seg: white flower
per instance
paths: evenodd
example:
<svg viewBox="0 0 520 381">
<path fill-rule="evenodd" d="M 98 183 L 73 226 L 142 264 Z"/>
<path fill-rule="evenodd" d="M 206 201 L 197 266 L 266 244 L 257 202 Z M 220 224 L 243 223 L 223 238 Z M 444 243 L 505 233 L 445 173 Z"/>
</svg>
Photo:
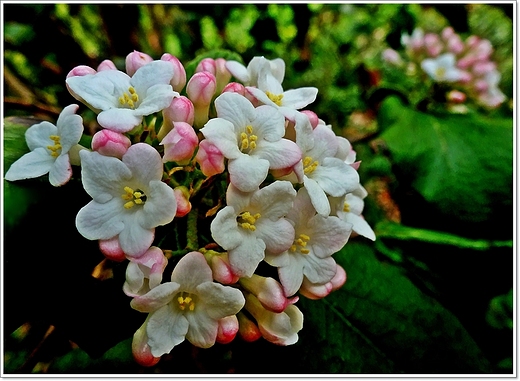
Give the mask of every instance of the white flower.
<svg viewBox="0 0 520 381">
<path fill-rule="evenodd" d="M 373 241 L 376 239 L 375 234 L 371 227 L 361 215 L 364 208 L 364 203 L 363 199 L 367 196 L 367 191 L 360 183 L 358 189 L 340 198 L 330 198 L 332 209 L 331 213 L 338 216 L 342 220 L 352 224 L 352 230 L 358 234 L 363 236 Z"/>
<path fill-rule="evenodd" d="M 261 189 L 248 193 L 241 192 L 230 183 L 226 196 L 227 206 L 218 212 L 211 225 L 212 236 L 216 243 L 228 251 L 231 268 L 235 275 L 251 277 L 258 265 L 265 258 L 265 250 L 277 254 L 289 249 L 294 239 L 294 228 L 284 217 L 291 208 L 296 192 L 289 181 L 277 181 Z"/>
<path fill-rule="evenodd" d="M 76 226 L 78 230 L 85 238 L 93 240 L 106 240 L 117 236 L 121 248 L 125 254 L 131 257 L 138 257 L 145 253 L 153 242 L 155 227 L 171 223 L 176 213 L 176 201 L 173 189 L 161 181 L 163 173 L 162 159 L 157 151 L 149 145 L 144 143 L 137 143 L 129 148 L 120 161 L 116 158 L 101 155 L 96 152 L 81 151 L 82 173 L 82 180 L 84 189 L 94 199 L 80 210 L 76 218 Z"/>
<path fill-rule="evenodd" d="M 121 71 L 115 70 L 107 70 L 88 75 L 71 77 L 67 78 L 66 82 L 71 94 L 99 113 L 97 119 L 101 126 L 119 132 L 126 132 L 131 130 L 142 122 L 142 117 L 162 110 L 168 107 L 174 97 L 179 95 L 171 88 L 170 81 L 174 74 L 172 65 L 165 61 L 154 61 L 139 68 L 132 77 Z"/>
<path fill-rule="evenodd" d="M 454 53 L 446 53 L 435 58 L 431 58 L 425 59 L 421 62 L 421 66 L 424 71 L 435 81 L 440 82 L 454 82 L 458 81 L 461 77 L 462 71 L 456 67 L 456 59 Z"/>
<path fill-rule="evenodd" d="M 246 303 L 245 308 L 254 318 L 263 337 L 270 342 L 279 345 L 292 345 L 298 341 L 298 333 L 303 327 L 303 313 L 293 304 L 288 305 L 283 312 L 278 313 L 270 311 L 264 308 L 258 299 L 252 294 L 247 293 L 246 296 Z"/>
<path fill-rule="evenodd" d="M 306 188 L 309 194 L 312 204 L 318 213 L 327 217 L 330 213 L 330 206 L 327 196 L 340 197 L 357 189 L 359 182 L 359 176 L 356 170 L 344 161 L 336 157 L 339 147 L 339 141 L 334 133 L 331 129 L 324 125 L 319 124 L 312 132 L 314 143 L 312 148 L 303 153 L 303 160 L 295 168 L 295 172 Z"/>
<path fill-rule="evenodd" d="M 343 247 L 348 241 L 352 228 L 352 224 L 341 220 L 335 216 L 322 216 L 316 213 L 306 189 L 300 188 L 294 202 L 292 210 L 285 217 L 293 224 L 295 232 L 295 239 L 289 250 L 277 255 L 268 254 L 265 261 L 278 268 L 279 279 L 283 286 L 286 297 L 296 293 L 302 284 L 304 277 L 314 284 L 323 284 L 328 282 L 335 276 L 337 267 L 332 255 Z"/>
<path fill-rule="evenodd" d="M 247 67 L 237 61 L 230 60 L 226 61 L 226 67 L 232 75 L 247 86 L 257 86 L 260 72 L 265 66 L 269 72 L 277 79 L 279 83 L 282 83 L 285 73 L 285 62 L 280 58 L 269 60 L 262 56 L 256 56 L 248 63 Z"/>
<path fill-rule="evenodd" d="M 125 294 L 132 297 L 144 294 L 161 283 L 164 269 L 167 265 L 168 261 L 160 248 L 152 246 L 140 258 L 131 258 L 126 271 L 126 280 L 122 287 Z"/>
<path fill-rule="evenodd" d="M 285 120 L 283 116 L 276 108 L 264 105 L 256 108 L 244 97 L 236 93 L 226 92 L 219 96 L 215 101 L 218 118 L 211 119 L 201 130 L 207 140 L 217 147 L 228 160 L 228 167 L 231 183 L 243 192 L 250 192 L 258 188 L 267 176 L 269 169 L 279 169 L 291 167 L 301 160 L 301 152 L 296 143 L 284 138 L 285 130 Z"/>
<path fill-rule="evenodd" d="M 31 152 L 27 153 L 11 165 L 5 176 L 6 180 L 13 181 L 38 177 L 49 173 L 49 182 L 54 186 L 60 186 L 66 184 L 72 175 L 72 170 L 70 162 L 69 153 L 70 149 L 78 144 L 83 132 L 83 125 L 81 116 L 75 114 L 79 106 L 72 104 L 63 109 L 58 118 L 56 125 L 46 121 L 33 125 L 27 129 L 25 136 L 27 144 Z"/>
<path fill-rule="evenodd" d="M 203 255 L 198 252 L 190 252 L 181 259 L 172 272 L 171 281 L 157 286 L 144 295 L 134 298 L 131 302 L 131 307 L 139 311 L 150 313 L 147 322 L 146 332 L 152 356 L 158 357 L 171 351 L 173 347 L 179 344 L 186 339 L 195 346 L 206 348 L 212 346 L 216 340 L 219 320 L 225 317 L 235 315 L 244 305 L 245 301 L 241 291 L 235 288 L 213 282 L 212 272 Z"/>
</svg>

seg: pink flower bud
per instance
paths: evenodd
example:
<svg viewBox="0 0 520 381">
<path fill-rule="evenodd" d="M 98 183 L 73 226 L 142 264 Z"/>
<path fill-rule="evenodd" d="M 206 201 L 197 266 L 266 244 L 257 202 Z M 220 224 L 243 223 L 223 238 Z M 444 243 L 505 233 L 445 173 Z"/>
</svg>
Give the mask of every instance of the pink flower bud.
<svg viewBox="0 0 520 381">
<path fill-rule="evenodd" d="M 475 49 L 475 55 L 476 57 L 479 61 L 488 59 L 493 52 L 493 48 L 490 41 L 486 39 L 482 39 L 479 43 Z"/>
<path fill-rule="evenodd" d="M 480 38 L 478 36 L 472 35 L 468 37 L 465 42 L 467 47 L 467 48 L 472 49 L 476 47 L 480 42 Z"/>
<path fill-rule="evenodd" d="M 117 68 L 113 62 L 113 61 L 107 59 L 107 60 L 102 61 L 98 66 L 97 71 L 112 70 L 117 70 Z"/>
<path fill-rule="evenodd" d="M 472 81 L 473 79 L 473 75 L 467 71 L 462 70 L 462 71 L 459 72 L 459 78 L 457 82 L 464 84 L 466 84 Z"/>
<path fill-rule="evenodd" d="M 442 30 L 441 35 L 442 39 L 443 39 L 446 41 L 454 35 L 455 35 L 454 29 L 450 26 L 449 26 L 447 27 L 446 27 Z"/>
<path fill-rule="evenodd" d="M 239 312 L 236 316 L 237 316 L 239 324 L 239 334 L 244 341 L 248 342 L 253 342 L 261 338 L 262 334 L 259 329 L 257 325 L 243 313 Z"/>
<path fill-rule="evenodd" d="M 96 70 L 88 66 L 84 65 L 80 65 L 75 67 L 67 74 L 66 78 L 68 78 L 78 76 L 82 76 L 96 73 Z"/>
<path fill-rule="evenodd" d="M 176 217 L 183 217 L 191 211 L 192 207 L 191 203 L 189 200 L 190 196 L 189 191 L 185 186 L 179 186 L 174 189 L 174 194 L 176 199 L 177 205 Z"/>
<path fill-rule="evenodd" d="M 206 177 L 210 177 L 217 174 L 221 173 L 225 170 L 224 157 L 218 148 L 207 140 L 205 139 L 199 143 L 199 149 L 196 155 L 195 159 L 199 164 L 203 173 Z"/>
<path fill-rule="evenodd" d="M 218 253 L 211 250 L 207 250 L 204 255 L 208 263 L 212 270 L 214 280 L 223 284 L 233 284 L 238 281 L 239 277 L 234 274 L 231 269 L 227 252 L 222 253 Z"/>
<path fill-rule="evenodd" d="M 448 51 L 453 53 L 457 55 L 463 52 L 464 48 L 464 44 L 459 35 L 453 35 L 448 39 L 447 43 L 447 47 Z"/>
<path fill-rule="evenodd" d="M 192 126 L 184 122 L 173 122 L 173 128 L 161 141 L 160 145 L 164 145 L 164 151 L 163 162 L 175 161 L 180 165 L 187 165 L 192 158 L 199 141 L 197 135 Z"/>
<path fill-rule="evenodd" d="M 300 112 L 306 115 L 307 115 L 310 121 L 311 125 L 313 129 L 316 128 L 319 123 L 319 119 L 317 115 L 317 114 L 312 111 L 308 110 L 303 110 Z"/>
<path fill-rule="evenodd" d="M 133 76 L 136 71 L 141 67 L 153 61 L 153 58 L 147 54 L 134 50 L 133 52 L 129 53 L 126 57 L 125 61 L 126 71 L 129 76 Z"/>
<path fill-rule="evenodd" d="M 193 75 L 188 82 L 186 91 L 188 96 L 195 106 L 200 105 L 207 105 L 211 102 L 212 98 L 215 93 L 216 83 L 216 79 L 214 75 L 208 72 L 200 72 Z"/>
<path fill-rule="evenodd" d="M 464 69 L 468 69 L 471 66 L 476 62 L 476 60 L 475 56 L 471 55 L 466 55 L 458 60 L 456 64 L 457 67 L 464 70 Z"/>
<path fill-rule="evenodd" d="M 170 83 L 174 91 L 180 92 L 186 84 L 186 72 L 184 67 L 178 58 L 168 53 L 162 54 L 161 60 L 170 62 L 174 67 L 174 75 Z"/>
<path fill-rule="evenodd" d="M 249 278 L 246 277 L 240 278 L 239 283 L 248 291 L 255 295 L 264 308 L 270 311 L 279 313 L 284 311 L 288 304 L 288 300 L 286 297 L 281 284 L 273 278 L 269 277 L 265 277 L 254 274 Z"/>
<path fill-rule="evenodd" d="M 96 151 L 105 156 L 109 156 L 116 157 L 121 159 L 131 145 L 131 141 L 128 137 L 121 133 L 106 129 L 104 129 L 94 134 L 91 144 L 93 150 Z"/>
<path fill-rule="evenodd" d="M 489 87 L 489 85 L 487 81 L 483 79 L 479 79 L 481 80 L 477 80 L 474 84 L 474 89 L 479 93 L 487 91 Z"/>
<path fill-rule="evenodd" d="M 188 97 L 193 103 L 195 110 L 195 115 L 194 126 L 197 128 L 201 128 L 208 120 L 209 107 L 216 90 L 216 79 L 214 75 L 208 72 L 200 72 L 194 74 L 190 79 L 187 84 L 186 90 Z"/>
<path fill-rule="evenodd" d="M 187 97 L 183 96 L 177 96 L 179 97 L 174 97 L 169 107 L 162 110 L 163 118 L 163 124 L 157 136 L 159 140 L 162 140 L 166 134 L 172 130 L 174 122 L 184 122 L 193 125 L 194 121 L 195 110 L 193 104 Z"/>
<path fill-rule="evenodd" d="M 495 63 L 491 61 L 480 61 L 482 62 L 477 62 L 473 65 L 472 70 L 473 73 L 477 76 L 481 76 L 493 71 L 494 69 L 495 71 L 497 67 Z"/>
<path fill-rule="evenodd" d="M 245 96 L 246 91 L 244 85 L 241 84 L 236 82 L 232 82 L 230 83 L 229 83 L 223 88 L 222 93 L 227 92 L 235 92 Z"/>
<path fill-rule="evenodd" d="M 448 92 L 447 97 L 448 101 L 459 104 L 465 102 L 466 98 L 466 94 L 460 91 L 456 90 L 451 90 L 453 91 Z"/>
<path fill-rule="evenodd" d="M 126 259 L 125 254 L 121 248 L 119 242 L 119 236 L 115 235 L 117 236 L 104 240 L 99 240 L 99 247 L 100 251 L 104 254 L 107 259 L 117 262 L 121 262 Z"/>
<path fill-rule="evenodd" d="M 154 365 L 158 363 L 161 357 L 154 357 L 148 344 L 148 337 L 146 333 L 146 328 L 148 320 L 146 320 L 143 324 L 134 334 L 132 342 L 132 353 L 134 358 L 139 365 L 149 367 Z"/>
<path fill-rule="evenodd" d="M 205 71 L 210 73 L 216 76 L 216 67 L 215 60 L 212 58 L 205 58 L 200 61 L 195 70 L 196 73 Z"/>
<path fill-rule="evenodd" d="M 345 269 L 344 271 L 343 267 L 338 264 L 336 264 L 337 268 L 336 274 L 335 275 L 330 282 L 332 285 L 332 291 L 335 291 L 342 287 L 345 283 L 347 279 L 347 275 Z"/>
<path fill-rule="evenodd" d="M 236 336 L 239 330 L 239 324 L 238 319 L 235 315 L 231 315 L 223 318 L 218 321 L 218 327 L 216 341 L 221 344 L 227 344 L 231 342 Z"/>
<path fill-rule="evenodd" d="M 386 62 L 391 64 L 398 65 L 402 63 L 402 60 L 398 52 L 393 49 L 387 48 L 382 53 L 382 59 Z"/>
<path fill-rule="evenodd" d="M 439 37 L 437 34 L 431 33 L 427 33 L 424 37 L 424 43 L 426 47 L 437 45 L 440 41 Z"/>
</svg>

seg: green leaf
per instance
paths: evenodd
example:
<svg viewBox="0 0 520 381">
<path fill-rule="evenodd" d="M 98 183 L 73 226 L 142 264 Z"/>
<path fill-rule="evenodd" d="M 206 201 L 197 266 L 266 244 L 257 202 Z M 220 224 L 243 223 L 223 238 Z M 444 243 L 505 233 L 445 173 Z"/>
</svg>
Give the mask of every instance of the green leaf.
<svg viewBox="0 0 520 381">
<path fill-rule="evenodd" d="M 344 250 L 335 255 L 337 262 L 346 269 L 349 277 L 344 287 L 321 300 L 313 301 L 303 299 L 299 302 L 304 308 L 305 320 L 304 327 L 305 333 L 314 332 L 318 337 L 318 345 L 314 346 L 313 355 L 305 359 L 306 363 L 332 364 L 331 371 L 349 373 L 355 372 L 364 373 L 486 373 L 491 371 L 489 363 L 471 337 L 455 316 L 434 299 L 424 294 L 403 274 L 399 268 L 377 260 L 372 248 L 368 245 L 350 242 Z"/>
<path fill-rule="evenodd" d="M 40 193 L 36 190 L 34 186 L 30 186 L 27 181 L 17 182 L 10 182 L 3 179 L 4 187 L 4 227 L 8 230 L 16 226 L 30 207 L 38 202 L 41 198 Z M 25 132 L 29 126 L 41 121 L 30 118 L 25 118 L 11 117 L 4 120 L 4 175 L 13 163 L 26 153 L 29 152 L 25 139 Z M 29 182 L 33 184 L 40 181 L 36 180 Z"/>
<path fill-rule="evenodd" d="M 460 223 L 468 223 L 467 227 L 478 223 L 483 224 L 477 234 L 494 233 L 509 236 L 511 219 L 503 216 L 512 216 L 513 164 L 513 124 L 511 118 L 490 118 L 476 114 L 458 115 L 450 114 L 436 115 L 419 112 L 405 107 L 397 97 L 389 97 L 382 102 L 378 117 L 379 125 L 383 131 L 381 137 L 386 143 L 397 171 L 403 183 L 410 183 L 412 188 L 438 213 L 438 230 L 446 230 L 447 225 L 456 228 L 463 228 Z M 435 216 L 424 214 L 420 218 L 428 217 L 430 222 L 435 222 Z M 413 212 L 420 214 L 420 207 Z"/>
<path fill-rule="evenodd" d="M 452 245 L 460 248 L 478 250 L 486 250 L 492 247 L 513 247 L 513 240 L 499 241 L 495 241 L 480 239 L 470 239 L 452 234 L 424 229 L 409 227 L 395 223 L 383 221 L 377 224 L 375 229 L 377 238 L 389 238 L 403 240 L 417 240 L 436 244 L 447 245 Z"/>
</svg>

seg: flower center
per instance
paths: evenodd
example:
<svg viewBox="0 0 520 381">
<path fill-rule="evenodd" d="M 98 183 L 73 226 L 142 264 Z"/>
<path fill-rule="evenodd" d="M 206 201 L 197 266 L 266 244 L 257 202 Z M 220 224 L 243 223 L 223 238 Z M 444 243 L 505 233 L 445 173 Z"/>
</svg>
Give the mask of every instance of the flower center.
<svg viewBox="0 0 520 381">
<path fill-rule="evenodd" d="M 179 305 L 179 307 L 183 312 L 186 308 L 190 311 L 194 311 L 195 307 L 195 303 L 193 294 L 182 292 L 181 291 L 180 296 L 177 297 L 177 301 Z"/>
<path fill-rule="evenodd" d="M 253 128 L 251 125 L 247 125 L 244 133 L 243 131 L 240 136 L 241 142 L 241 151 L 245 153 L 247 150 L 247 154 L 248 153 L 255 149 L 257 144 L 256 142 L 259 138 L 257 136 L 253 134 Z"/>
<path fill-rule="evenodd" d="M 50 146 L 52 145 L 47 146 L 47 150 L 48 149 L 52 152 L 50 153 L 52 157 L 57 158 L 61 152 L 61 149 L 62 147 L 60 143 L 60 137 L 57 135 L 50 135 L 49 137 L 54 143 L 54 145 Z"/>
<path fill-rule="evenodd" d="M 257 213 L 253 215 L 249 214 L 251 213 L 247 211 L 242 213 L 241 213 L 237 218 L 238 225 L 247 230 L 254 231 L 256 230 L 255 222 L 262 216 L 258 213 Z"/>
<path fill-rule="evenodd" d="M 308 156 L 304 158 L 303 163 L 304 170 L 304 174 L 307 175 L 313 172 L 318 167 L 319 163 L 318 161 L 313 161 L 313 158 Z"/>
<path fill-rule="evenodd" d="M 270 100 L 276 104 L 278 106 L 282 106 L 282 104 L 283 94 L 276 95 L 268 91 L 266 91 L 266 94 Z"/>
<path fill-rule="evenodd" d="M 147 198 L 143 191 L 142 192 L 139 188 L 135 191 L 131 188 L 127 186 L 124 189 L 125 193 L 121 195 L 122 199 L 126 201 L 127 201 L 124 205 L 125 209 L 129 209 L 136 205 L 143 205 L 146 201 Z"/>
<path fill-rule="evenodd" d="M 442 67 L 438 67 L 437 69 L 436 67 L 435 73 L 436 77 L 440 80 L 444 79 L 446 74 L 446 68 Z"/>
<path fill-rule="evenodd" d="M 122 106 L 127 106 L 133 109 L 135 108 L 135 104 L 139 101 L 139 97 L 135 90 L 131 85 L 128 89 L 128 93 L 123 93 L 123 95 L 119 97 L 119 101 Z"/>
<path fill-rule="evenodd" d="M 310 238 L 308 235 L 304 234 L 300 234 L 298 238 L 293 243 L 289 250 L 292 252 L 296 252 L 297 250 L 302 254 L 309 254 L 310 250 L 305 248 Z"/>
<path fill-rule="evenodd" d="M 346 201 L 343 206 L 343 211 L 347 213 L 351 212 L 350 211 L 350 206 Z"/>
</svg>

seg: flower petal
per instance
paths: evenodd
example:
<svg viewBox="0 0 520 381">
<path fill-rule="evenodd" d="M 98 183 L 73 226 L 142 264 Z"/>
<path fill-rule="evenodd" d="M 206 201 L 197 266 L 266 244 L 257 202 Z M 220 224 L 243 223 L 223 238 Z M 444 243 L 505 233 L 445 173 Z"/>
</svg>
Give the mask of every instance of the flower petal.
<svg viewBox="0 0 520 381">
<path fill-rule="evenodd" d="M 41 176 L 49 172 L 53 165 L 55 160 L 46 148 L 37 148 L 31 152 L 25 154 L 12 164 L 5 175 L 5 180 L 13 181 L 34 178 Z"/>
<path fill-rule="evenodd" d="M 293 242 L 295 235 L 293 226 L 287 219 L 281 219 L 274 221 L 267 220 L 260 218 L 256 224 L 257 229 L 256 232 L 257 237 L 261 239 L 265 242 L 266 248 L 268 251 L 274 254 L 280 253 L 289 249 Z"/>
<path fill-rule="evenodd" d="M 43 122 L 33 125 L 26 130 L 25 135 L 26 142 L 30 150 L 33 151 L 37 148 L 41 147 L 45 148 L 49 145 L 53 145 L 55 143 L 50 139 L 50 135 L 58 135 L 58 128 L 50 122 L 44 121 Z"/>
<path fill-rule="evenodd" d="M 208 348 L 214 345 L 217 336 L 218 326 L 218 322 L 207 315 L 206 311 L 198 313 L 189 313 L 185 315 L 189 323 L 189 327 L 185 338 L 192 344 L 201 348 Z"/>
<path fill-rule="evenodd" d="M 67 154 L 63 155 L 58 156 L 54 162 L 54 163 L 50 169 L 49 174 L 49 182 L 54 186 L 60 186 L 65 184 L 71 178 L 72 174 L 72 170 L 69 159 L 69 155 Z"/>
<path fill-rule="evenodd" d="M 138 214 L 130 212 L 125 215 L 124 228 L 119 234 L 119 240 L 121 248 L 125 253 L 127 255 L 133 257 L 139 257 L 147 251 L 153 242 L 155 234 L 154 229 L 144 229 L 138 222 Z"/>
<path fill-rule="evenodd" d="M 169 85 L 174 75 L 174 70 L 173 66 L 170 62 L 158 60 L 155 60 L 139 68 L 130 79 L 130 83 L 135 89 L 138 94 L 146 94 L 147 90 L 153 86 L 160 84 Z M 126 92 L 129 89 L 125 89 Z M 171 102 L 171 98 L 169 104 Z"/>
<path fill-rule="evenodd" d="M 167 282 L 157 286 L 153 288 L 144 295 L 137 296 L 130 302 L 130 306 L 134 309 L 141 312 L 151 312 L 155 311 L 169 303 L 180 289 L 180 284 L 173 282 Z"/>
<path fill-rule="evenodd" d="M 163 165 L 161 157 L 157 150 L 148 144 L 144 143 L 138 143 L 129 147 L 127 151 L 122 158 L 123 163 L 129 168 L 132 173 L 133 179 L 134 180 L 141 185 L 147 185 L 152 181 L 161 180 L 163 172 Z"/>
<path fill-rule="evenodd" d="M 257 189 L 262 182 L 266 179 L 269 169 L 269 163 L 267 160 L 252 156 L 241 154 L 238 158 L 230 160 L 228 164 L 228 168 L 230 175 L 230 182 L 241 191 L 246 192 L 251 192 Z"/>
<path fill-rule="evenodd" d="M 254 156 L 258 156 L 269 161 L 269 169 L 282 169 L 291 167 L 301 160 L 302 156 L 300 148 L 292 141 L 285 139 L 281 139 L 277 142 L 259 141 L 255 151 Z"/>
<path fill-rule="evenodd" d="M 304 175 L 304 185 L 307 190 L 313 206 L 320 215 L 327 216 L 329 215 L 331 210 L 329 202 L 327 196 L 324 191 L 316 181 Z"/>
<path fill-rule="evenodd" d="M 301 88 L 288 90 L 283 93 L 282 106 L 296 109 L 300 109 L 315 101 L 318 91 L 318 89 L 314 87 L 305 87 Z"/>
<path fill-rule="evenodd" d="M 146 331 L 149 339 L 147 344 L 151 347 L 151 352 L 154 357 L 159 357 L 170 352 L 175 346 L 183 342 L 188 331 L 189 325 L 188 321 L 185 316 L 169 306 L 170 305 L 165 305 L 150 315 Z"/>
<path fill-rule="evenodd" d="M 255 117 L 255 111 L 254 107 L 248 99 L 238 93 L 230 92 L 225 92 L 215 99 L 215 107 L 217 111 L 217 116 L 231 122 L 235 129 L 235 132 L 239 132 L 236 129 L 242 129 L 249 125 Z"/>
<path fill-rule="evenodd" d="M 243 235 L 239 232 L 236 219 L 237 218 L 237 214 L 235 210 L 232 206 L 227 206 L 218 212 L 210 227 L 212 236 L 216 243 L 217 243 L 226 250 L 230 250 L 236 248 L 242 243 Z"/>
<path fill-rule="evenodd" d="M 149 229 L 168 224 L 174 219 L 177 209 L 177 205 L 173 189 L 163 182 L 158 180 L 149 183 L 147 194 L 148 198 L 143 206 L 142 213 L 139 214 L 139 223 L 144 229 Z"/>
<path fill-rule="evenodd" d="M 122 206 L 120 201 L 116 199 L 113 199 L 105 203 L 99 203 L 93 200 L 85 206 L 81 208 L 76 217 L 76 226 L 80 234 L 81 234 L 86 238 L 92 240 L 102 239 L 103 240 L 109 239 L 117 235 L 123 230 L 125 226 L 121 212 Z"/>
<path fill-rule="evenodd" d="M 172 273 L 171 278 L 172 282 L 180 283 L 182 291 L 194 293 L 199 285 L 206 282 L 213 282 L 212 272 L 203 254 L 199 252 L 190 252 L 179 260 Z"/>
<path fill-rule="evenodd" d="M 245 301 L 244 297 L 241 291 L 235 288 L 212 282 L 201 283 L 197 288 L 197 292 L 199 296 L 203 301 L 205 310 L 210 317 L 216 320 L 238 313 L 244 305 Z"/>
<path fill-rule="evenodd" d="M 142 116 L 133 109 L 119 108 L 111 108 L 106 110 L 102 111 L 98 114 L 97 119 L 98 123 L 103 127 L 109 129 L 113 131 L 122 133 L 127 132 L 131 130 L 142 122 Z"/>
<path fill-rule="evenodd" d="M 204 127 L 200 130 L 204 135 L 207 140 L 217 147 L 224 157 L 231 159 L 235 159 L 241 155 L 238 145 L 237 135 L 235 132 L 234 125 L 228 120 L 221 118 L 213 118 L 208 121 Z"/>
</svg>

